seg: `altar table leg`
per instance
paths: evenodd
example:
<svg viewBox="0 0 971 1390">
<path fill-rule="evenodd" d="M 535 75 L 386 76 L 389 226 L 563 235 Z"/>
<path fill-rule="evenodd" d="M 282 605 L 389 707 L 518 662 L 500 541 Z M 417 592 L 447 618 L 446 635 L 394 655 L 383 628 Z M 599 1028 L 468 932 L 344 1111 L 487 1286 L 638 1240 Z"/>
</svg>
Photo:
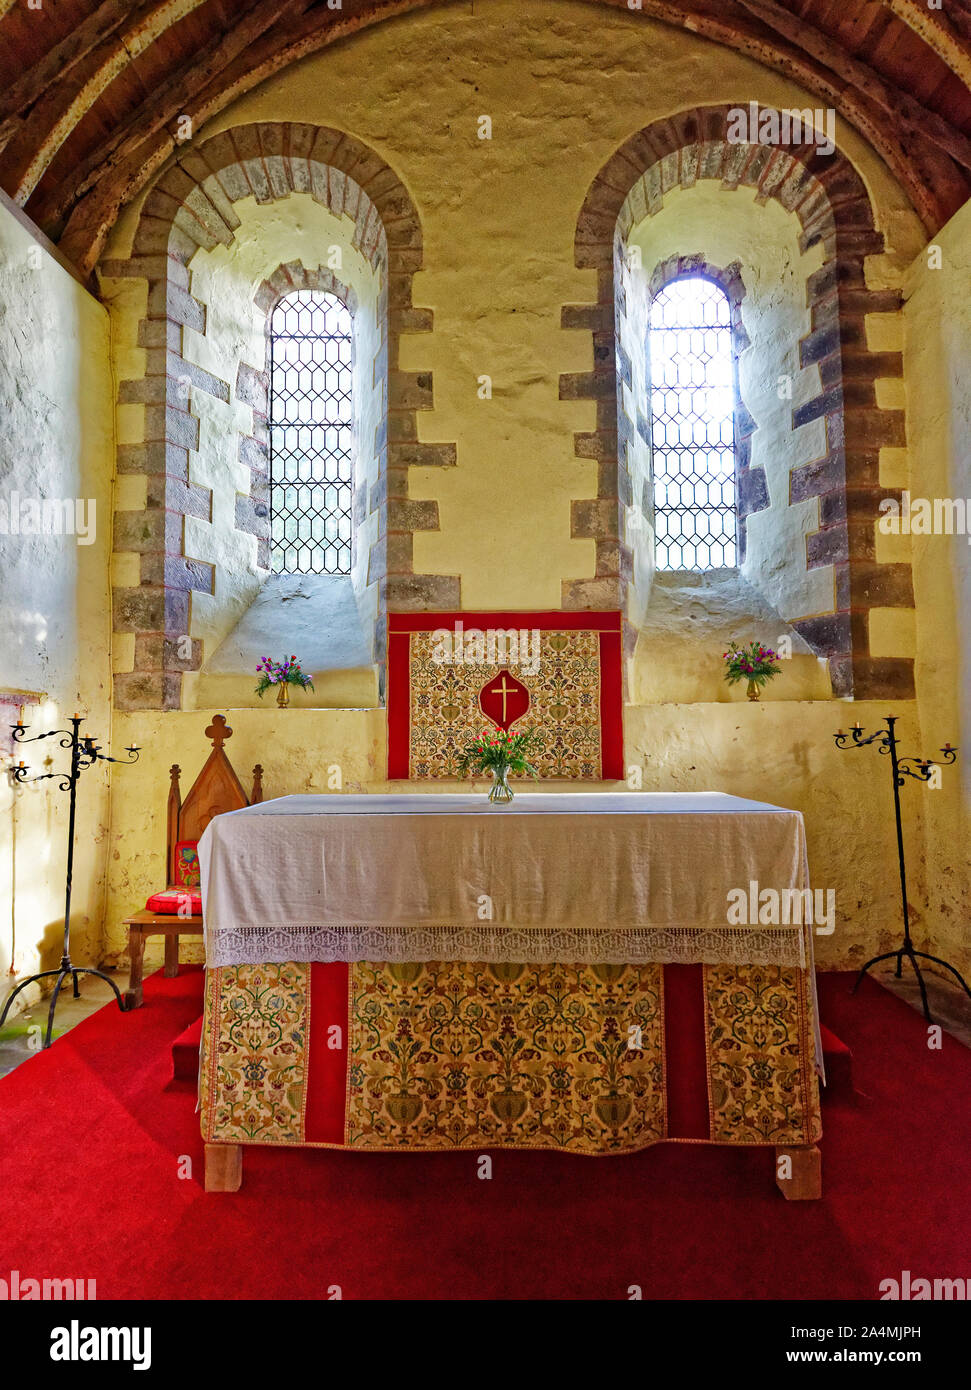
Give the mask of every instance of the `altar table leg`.
<svg viewBox="0 0 971 1390">
<path fill-rule="evenodd" d="M 205 1144 L 205 1191 L 210 1192 L 234 1192 L 240 1189 L 242 1182 L 242 1145 Z"/>
<path fill-rule="evenodd" d="M 134 926 L 130 926 L 129 932 L 130 975 L 128 988 L 125 994 L 125 1003 L 128 1010 L 134 1009 L 142 1005 L 142 991 L 143 961 L 145 942 L 144 934 Z"/>
<path fill-rule="evenodd" d="M 164 941 L 164 978 L 174 978 L 178 976 L 179 964 L 179 935 L 166 935 Z"/>
<path fill-rule="evenodd" d="M 787 1200 L 815 1200 L 821 1198 L 822 1192 L 821 1167 L 821 1152 L 818 1146 L 777 1147 L 775 1151 L 776 1183 Z"/>
</svg>

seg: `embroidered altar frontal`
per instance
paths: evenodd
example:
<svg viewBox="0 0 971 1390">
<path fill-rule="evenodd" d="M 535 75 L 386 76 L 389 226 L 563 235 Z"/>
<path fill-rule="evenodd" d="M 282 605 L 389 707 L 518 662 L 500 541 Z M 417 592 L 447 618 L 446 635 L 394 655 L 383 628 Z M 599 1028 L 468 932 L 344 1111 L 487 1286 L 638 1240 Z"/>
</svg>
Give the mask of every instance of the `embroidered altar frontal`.
<svg viewBox="0 0 971 1390">
<path fill-rule="evenodd" d="M 207 972 L 200 1087 L 202 1133 L 208 1143 L 332 1147 L 374 1151 L 528 1148 L 592 1155 L 632 1152 L 666 1140 L 743 1145 L 811 1145 L 820 1137 L 812 1007 L 805 969 L 780 965 L 576 965 L 480 964 L 457 962 L 227 965 Z"/>
<path fill-rule="evenodd" d="M 619 612 L 529 612 L 388 614 L 388 779 L 437 779 L 458 777 L 457 760 L 464 746 L 491 725 L 523 731 L 536 726 L 543 734 L 543 748 L 532 758 L 543 779 L 619 779 L 623 777 L 621 616 Z"/>
</svg>

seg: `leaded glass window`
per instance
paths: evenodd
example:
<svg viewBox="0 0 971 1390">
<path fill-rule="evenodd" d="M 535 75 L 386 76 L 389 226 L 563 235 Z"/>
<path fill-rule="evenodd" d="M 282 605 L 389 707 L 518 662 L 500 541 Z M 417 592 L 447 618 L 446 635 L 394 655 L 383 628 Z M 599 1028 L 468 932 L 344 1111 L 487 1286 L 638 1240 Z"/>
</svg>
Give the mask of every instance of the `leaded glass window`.
<svg viewBox="0 0 971 1390">
<path fill-rule="evenodd" d="M 734 435 L 735 385 L 730 302 L 722 288 L 703 276 L 687 276 L 673 281 L 655 296 L 650 308 L 649 346 L 652 456 L 657 568 L 664 570 L 706 570 L 737 565 L 737 498 Z"/>
<path fill-rule="evenodd" d="M 313 290 L 298 290 L 282 298 L 273 310 L 270 327 L 269 455 L 270 459 L 271 568 L 277 573 L 350 574 L 351 562 L 353 459 L 352 322 L 350 311 L 333 295 Z"/>
</svg>

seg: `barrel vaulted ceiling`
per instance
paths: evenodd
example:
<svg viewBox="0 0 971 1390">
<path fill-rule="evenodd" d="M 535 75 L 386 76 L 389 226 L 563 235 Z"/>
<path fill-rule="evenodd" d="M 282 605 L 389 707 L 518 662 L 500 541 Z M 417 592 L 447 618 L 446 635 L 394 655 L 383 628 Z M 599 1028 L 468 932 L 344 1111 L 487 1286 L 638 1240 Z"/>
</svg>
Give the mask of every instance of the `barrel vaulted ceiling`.
<svg viewBox="0 0 971 1390">
<path fill-rule="evenodd" d="M 0 185 L 85 274 L 90 273 L 117 213 L 165 163 L 179 142 L 179 118 L 190 117 L 193 129 L 285 65 L 371 26 L 413 10 L 436 8 L 436 0 L 344 0 L 339 10 L 322 0 L 147 0 L 139 5 L 110 0 L 44 0 L 37 10 L 26 0 L 0 0 Z M 878 151 L 907 193 L 931 236 L 971 194 L 971 0 L 941 0 L 939 9 L 926 0 L 718 0 L 642 0 L 639 12 L 732 48 L 795 80 L 826 107 L 833 107 Z M 629 13 L 627 0 L 587 0 Z"/>
</svg>

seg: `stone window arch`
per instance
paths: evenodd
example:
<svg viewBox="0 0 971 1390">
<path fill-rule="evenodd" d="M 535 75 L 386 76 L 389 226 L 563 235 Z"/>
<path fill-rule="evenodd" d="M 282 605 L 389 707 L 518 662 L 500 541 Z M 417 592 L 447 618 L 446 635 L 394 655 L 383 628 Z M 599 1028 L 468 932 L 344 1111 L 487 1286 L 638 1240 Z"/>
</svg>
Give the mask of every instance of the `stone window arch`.
<svg viewBox="0 0 971 1390">
<path fill-rule="evenodd" d="M 819 656 L 827 658 L 834 695 L 862 698 L 913 697 L 913 658 L 870 655 L 869 614 L 875 608 L 914 607 L 910 564 L 876 559 L 878 501 L 894 492 L 879 484 L 880 449 L 905 446 L 904 411 L 880 406 L 876 381 L 902 376 L 901 353 L 870 350 L 867 339 L 866 315 L 899 313 L 900 292 L 869 287 L 864 262 L 885 250 L 864 183 L 849 160 L 838 151 L 825 156 L 816 146 L 741 144 L 730 137 L 731 105 L 685 110 L 635 133 L 607 162 L 594 179 L 577 219 L 574 263 L 597 274 L 594 303 L 563 306 L 562 327 L 591 332 L 593 370 L 560 376 L 560 399 L 595 402 L 596 429 L 575 435 L 576 456 L 598 462 L 597 496 L 573 503 L 572 535 L 596 541 L 596 568 L 593 577 L 563 582 L 565 608 L 627 608 L 635 561 L 627 536 L 626 513 L 635 504 L 623 465 L 625 419 L 618 405 L 627 366 L 618 348 L 618 324 L 624 313 L 625 240 L 633 227 L 662 210 L 667 192 L 712 179 L 729 195 L 740 188 L 753 189 L 757 206 L 773 201 L 798 219 L 800 250 L 819 246 L 823 263 L 805 281 L 810 328 L 799 343 L 799 366 L 818 368 L 818 391 L 791 409 L 790 430 L 820 421 L 824 442 L 820 455 L 790 472 L 788 506 L 811 499 L 818 507 L 818 526 L 805 539 L 805 569 L 832 567 L 832 604 L 827 610 L 782 615 Z M 758 502 L 760 483 L 753 477 L 745 507 Z M 625 645 L 630 653 L 636 640 L 636 626 L 628 620 Z"/>
<path fill-rule="evenodd" d="M 183 674 L 200 669 L 203 645 L 191 632 L 191 596 L 214 594 L 216 569 L 185 551 L 186 523 L 212 519 L 213 491 L 192 477 L 191 455 L 199 446 L 199 419 L 191 402 L 197 393 L 225 403 L 237 401 L 252 408 L 252 431 L 239 433 L 238 460 L 250 477 L 249 491 L 237 495 L 236 529 L 254 536 L 261 558 L 268 558 L 269 522 L 265 372 L 244 363 L 235 382 L 220 380 L 184 354 L 186 335 L 206 333 L 207 307 L 192 294 L 190 264 L 200 248 L 232 247 L 240 219 L 233 205 L 247 198 L 261 205 L 304 194 L 353 224 L 353 246 L 380 273 L 386 359 L 386 412 L 376 443 L 380 475 L 354 506 L 374 518 L 375 545 L 367 563 L 367 580 L 377 591 L 373 658 L 383 666 L 388 608 L 416 612 L 460 607 L 459 577 L 414 573 L 413 533 L 438 529 L 438 503 L 409 498 L 409 468 L 456 465 L 455 445 L 421 443 L 416 412 L 433 407 L 432 374 L 400 370 L 399 337 L 432 331 L 433 313 L 412 303 L 412 280 L 422 264 L 422 232 L 418 214 L 404 184 L 375 151 L 338 129 L 278 121 L 235 127 L 179 151 L 153 185 L 141 207 L 129 256 L 100 264 L 101 282 L 136 279 L 145 285 L 145 309 L 134 346 L 143 351 L 144 370 L 119 382 L 119 405 L 142 407 L 141 438 L 118 448 L 118 473 L 145 478 L 146 506 L 115 514 L 116 581 L 113 590 L 114 629 L 122 667 L 114 676 L 117 708 L 181 708 Z M 272 299 L 320 271 L 283 264 L 263 288 Z"/>
</svg>

